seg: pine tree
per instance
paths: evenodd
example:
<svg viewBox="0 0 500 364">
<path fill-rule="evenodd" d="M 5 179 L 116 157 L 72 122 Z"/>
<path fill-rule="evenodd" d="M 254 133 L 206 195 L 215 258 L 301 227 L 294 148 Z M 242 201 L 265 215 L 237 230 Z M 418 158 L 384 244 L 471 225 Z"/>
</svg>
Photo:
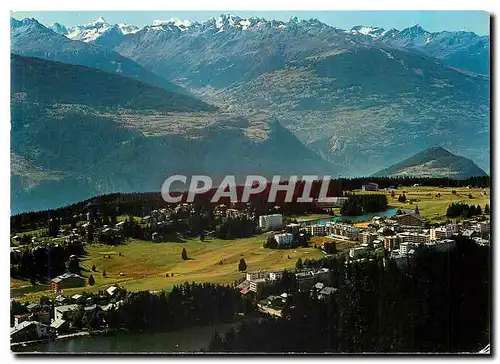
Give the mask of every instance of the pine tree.
<svg viewBox="0 0 500 364">
<path fill-rule="evenodd" d="M 297 261 L 295 266 L 297 270 L 302 270 L 304 266 L 301 258 L 300 257 Z"/>
<path fill-rule="evenodd" d="M 486 204 L 484 209 L 484 213 L 489 215 L 490 213 L 490 209 L 489 204 Z"/>
<path fill-rule="evenodd" d="M 102 275 L 104 277 L 108 276 L 107 275 L 105 270 L 103 270 Z"/>
<path fill-rule="evenodd" d="M 88 227 L 87 234 L 87 241 L 88 243 L 92 243 L 94 239 L 94 228 L 92 224 L 91 223 Z"/>
<path fill-rule="evenodd" d="M 415 210 L 415 214 L 419 215 L 419 209 L 418 205 L 416 205 Z"/>
<path fill-rule="evenodd" d="M 241 271 L 246 271 L 247 267 L 246 261 L 242 258 L 241 258 L 238 265 L 238 270 Z"/>
<path fill-rule="evenodd" d="M 91 274 L 88 279 L 88 283 L 91 287 L 92 286 L 95 284 L 95 280 L 93 276 Z"/>
<path fill-rule="evenodd" d="M 184 260 L 188 260 L 188 257 L 187 252 L 185 248 L 183 248 L 181 255 L 182 259 Z"/>
</svg>

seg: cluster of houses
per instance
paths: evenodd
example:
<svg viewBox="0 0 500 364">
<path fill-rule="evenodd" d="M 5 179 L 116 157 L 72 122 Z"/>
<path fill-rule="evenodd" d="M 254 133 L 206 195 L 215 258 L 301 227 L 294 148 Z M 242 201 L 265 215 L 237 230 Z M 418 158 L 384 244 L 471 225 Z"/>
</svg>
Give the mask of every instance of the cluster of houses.
<svg viewBox="0 0 500 364">
<path fill-rule="evenodd" d="M 320 299 L 326 299 L 337 291 L 337 288 L 329 286 L 331 279 L 330 270 L 326 268 L 318 269 L 306 269 L 294 272 L 299 290 L 310 291 L 312 295 L 316 295 Z M 258 298 L 264 286 L 269 286 L 276 283 L 282 276 L 283 272 L 265 272 L 260 271 L 247 273 L 246 280 L 240 283 L 237 287 L 244 296 L 250 292 L 254 292 Z M 269 314 L 276 316 L 281 316 L 283 308 L 290 293 L 283 293 L 279 295 L 270 295 L 265 298 L 258 301 L 257 306 L 260 311 Z"/>
<path fill-rule="evenodd" d="M 121 294 L 125 291 L 116 285 L 112 285 L 99 297 L 92 296 L 86 297 L 80 294 L 75 294 L 70 297 L 58 295 L 51 304 L 43 304 L 33 303 L 26 306 L 27 313 L 14 316 L 14 326 L 10 329 L 11 342 L 20 342 L 44 339 L 64 334 L 78 330 L 73 324 L 73 319 L 78 312 L 83 312 L 83 316 L 92 317 L 98 311 L 105 312 L 118 308 L 122 303 Z"/>
<path fill-rule="evenodd" d="M 258 301 L 257 307 L 261 312 L 269 314 L 275 316 L 282 317 L 282 312 L 287 299 L 289 298 L 291 294 L 285 292 L 279 295 L 270 295 L 263 299 Z M 316 282 L 314 285 L 308 288 L 310 290 L 310 294 L 315 296 L 321 300 L 325 300 L 338 291 L 338 289 L 330 286 L 325 285 L 323 282 Z"/>
<path fill-rule="evenodd" d="M 250 292 L 254 292 L 258 295 L 265 286 L 276 284 L 283 275 L 283 271 L 275 271 L 271 272 L 259 271 L 251 272 L 246 274 L 246 279 L 235 287 L 244 295 Z M 318 269 L 303 269 L 294 273 L 299 288 L 304 289 L 312 287 L 316 282 L 329 282 L 330 278 L 330 270 L 326 268 L 320 268 Z"/>
<path fill-rule="evenodd" d="M 397 263 L 406 264 L 408 258 L 411 258 L 423 248 L 432 251 L 440 252 L 453 250 L 456 246 L 456 242 L 451 238 L 459 234 L 471 238 L 481 245 L 489 245 L 489 240 L 484 237 L 489 237 L 490 229 L 490 221 L 471 221 L 458 223 L 451 223 L 441 226 L 428 229 L 421 225 L 416 224 L 403 226 L 393 223 L 394 218 L 385 220 L 381 218 L 378 218 L 370 224 L 370 228 L 362 231 L 358 235 L 361 246 L 350 249 L 349 253 L 349 257 L 356 260 L 363 260 L 370 256 L 374 249 L 383 248 L 390 253 L 390 258 L 395 259 Z M 405 219 L 405 223 L 415 222 L 419 220 Z M 406 219 L 407 214 L 402 217 Z"/>
<path fill-rule="evenodd" d="M 214 208 L 213 213 L 215 218 L 229 218 L 246 217 L 250 219 L 251 219 L 255 218 L 253 214 L 249 214 L 248 209 L 244 210 L 229 207 L 224 204 L 219 204 L 221 205 L 218 205 Z"/>
</svg>

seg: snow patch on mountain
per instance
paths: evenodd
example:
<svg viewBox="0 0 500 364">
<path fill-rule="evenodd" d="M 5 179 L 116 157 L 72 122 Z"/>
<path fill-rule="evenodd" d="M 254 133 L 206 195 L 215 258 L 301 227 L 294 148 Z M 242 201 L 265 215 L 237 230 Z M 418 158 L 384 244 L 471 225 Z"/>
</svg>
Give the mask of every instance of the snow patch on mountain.
<svg viewBox="0 0 500 364">
<path fill-rule="evenodd" d="M 119 23 L 121 24 L 116 24 L 123 35 L 132 34 L 133 34 L 139 31 L 140 29 L 140 28 L 134 25 L 128 25 L 124 23 Z"/>
</svg>

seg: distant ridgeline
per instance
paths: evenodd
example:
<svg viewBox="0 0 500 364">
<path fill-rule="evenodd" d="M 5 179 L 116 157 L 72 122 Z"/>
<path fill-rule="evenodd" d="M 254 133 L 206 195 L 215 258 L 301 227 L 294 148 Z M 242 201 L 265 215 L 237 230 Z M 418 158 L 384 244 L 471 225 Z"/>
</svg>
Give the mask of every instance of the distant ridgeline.
<svg viewBox="0 0 500 364">
<path fill-rule="evenodd" d="M 71 219 L 73 215 L 85 212 L 90 208 L 97 208 L 101 211 L 111 209 L 121 215 L 128 215 L 141 216 L 154 209 L 165 208 L 168 204 L 163 200 L 160 192 L 144 192 L 140 193 L 118 193 L 102 195 L 56 209 L 22 213 L 11 216 L 11 230 L 15 231 L 35 229 L 45 227 L 49 218 Z M 484 176 L 460 180 L 445 178 L 432 178 L 402 177 L 398 178 L 382 177 L 343 179 L 331 180 L 327 196 L 342 196 L 345 191 L 360 189 L 363 184 L 367 182 L 377 183 L 381 189 L 400 186 L 411 186 L 417 183 L 421 186 L 458 187 L 468 186 L 475 187 L 490 187 L 490 176 Z M 264 213 L 277 204 L 283 213 L 298 213 L 311 210 L 314 203 L 296 203 L 297 198 L 302 194 L 304 184 L 300 180 L 296 186 L 294 195 L 290 203 L 284 203 L 285 192 L 279 190 L 275 203 L 268 203 L 267 198 L 270 188 L 270 182 L 263 192 L 250 196 L 250 203 L 257 213 Z M 196 195 L 194 203 L 201 205 L 208 204 L 216 189 L 214 188 L 204 194 Z M 312 187 L 310 196 L 314 198 L 318 196 L 322 181 L 315 181 Z M 237 186 L 238 197 L 242 195 L 243 186 Z M 229 204 L 229 198 L 223 198 L 220 203 Z M 183 195 L 183 202 L 187 198 L 187 193 L 177 192 Z"/>
</svg>

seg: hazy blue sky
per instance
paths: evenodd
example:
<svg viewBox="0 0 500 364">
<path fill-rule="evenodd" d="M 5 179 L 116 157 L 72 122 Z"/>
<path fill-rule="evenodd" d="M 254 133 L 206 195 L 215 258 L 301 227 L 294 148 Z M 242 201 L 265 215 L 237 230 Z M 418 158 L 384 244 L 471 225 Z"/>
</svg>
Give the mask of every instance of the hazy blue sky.
<svg viewBox="0 0 500 364">
<path fill-rule="evenodd" d="M 223 13 L 230 13 L 245 17 L 257 16 L 266 18 L 287 21 L 290 17 L 295 15 L 302 19 L 316 18 L 323 22 L 338 28 L 347 29 L 357 25 L 366 25 L 382 27 L 387 29 L 394 28 L 400 29 L 417 24 L 429 31 L 456 30 L 472 31 L 481 35 L 489 35 L 489 14 L 481 11 L 92 11 L 86 12 L 50 11 L 42 12 L 16 12 L 12 14 L 16 19 L 32 17 L 46 25 L 56 22 L 70 26 L 87 23 L 96 18 L 103 16 L 110 23 L 125 23 L 140 26 L 151 24 L 153 20 L 167 20 L 173 17 L 195 21 L 203 21 Z"/>
</svg>

